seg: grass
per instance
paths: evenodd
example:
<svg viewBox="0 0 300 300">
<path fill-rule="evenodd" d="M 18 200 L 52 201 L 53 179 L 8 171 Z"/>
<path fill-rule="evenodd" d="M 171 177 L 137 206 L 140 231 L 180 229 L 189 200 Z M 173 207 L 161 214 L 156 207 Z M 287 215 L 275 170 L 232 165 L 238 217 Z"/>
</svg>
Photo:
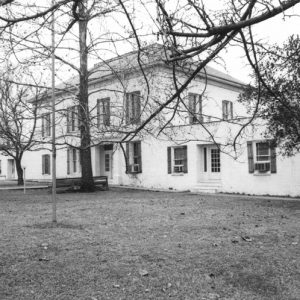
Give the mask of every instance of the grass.
<svg viewBox="0 0 300 300">
<path fill-rule="evenodd" d="M 300 299 L 299 246 L 299 218 L 300 200 L 266 200 L 262 199 L 211 195 L 206 196 L 177 193 L 150 192 L 118 189 L 114 189 L 110 191 L 87 194 L 58 194 L 58 225 L 51 224 L 51 197 L 46 191 L 40 190 L 30 191 L 24 196 L 21 191 L 0 191 L 0 300 L 21 299 L 19 300 L 50 299 L 68 300 L 133 299 L 279 299 Z"/>
</svg>

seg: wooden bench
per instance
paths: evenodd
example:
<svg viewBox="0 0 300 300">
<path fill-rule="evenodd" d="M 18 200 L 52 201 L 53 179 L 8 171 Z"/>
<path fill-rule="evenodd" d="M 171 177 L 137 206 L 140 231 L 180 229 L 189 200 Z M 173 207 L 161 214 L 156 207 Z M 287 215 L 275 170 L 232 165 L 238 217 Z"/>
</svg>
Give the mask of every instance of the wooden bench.
<svg viewBox="0 0 300 300">
<path fill-rule="evenodd" d="M 81 186 L 81 178 L 75 178 L 69 177 L 71 178 L 57 178 L 56 181 L 56 188 L 59 190 L 79 190 Z M 108 184 L 108 180 L 107 176 L 95 176 L 94 178 L 93 176 L 95 186 L 103 188 L 104 190 L 108 190 L 109 189 Z M 51 188 L 52 188 L 52 184 L 48 187 Z"/>
</svg>

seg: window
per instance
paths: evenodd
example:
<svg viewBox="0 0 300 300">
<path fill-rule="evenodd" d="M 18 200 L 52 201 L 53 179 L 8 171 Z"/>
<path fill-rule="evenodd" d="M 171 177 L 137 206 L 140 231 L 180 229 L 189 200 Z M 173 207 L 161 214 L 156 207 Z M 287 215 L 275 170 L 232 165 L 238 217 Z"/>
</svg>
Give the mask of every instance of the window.
<svg viewBox="0 0 300 300">
<path fill-rule="evenodd" d="M 167 148 L 168 166 L 168 172 L 169 174 L 174 173 L 186 173 L 188 172 L 187 165 L 187 146 L 180 146 L 178 147 L 169 147 Z"/>
<path fill-rule="evenodd" d="M 219 173 L 220 171 L 221 164 L 220 163 L 220 149 L 211 149 L 211 172 L 214 173 Z"/>
<path fill-rule="evenodd" d="M 202 100 L 201 95 L 195 94 L 189 94 L 189 103 L 188 107 L 189 117 L 189 123 L 192 124 L 203 122 L 202 109 Z"/>
<path fill-rule="evenodd" d="M 110 99 L 108 98 L 104 98 L 106 99 L 98 99 L 97 102 L 97 121 L 98 127 L 101 125 L 109 126 L 110 124 Z"/>
<path fill-rule="evenodd" d="M 47 114 L 42 115 L 42 137 L 51 136 L 51 114 L 49 113 Z"/>
<path fill-rule="evenodd" d="M 110 170 L 110 155 L 109 153 L 105 153 L 105 158 L 104 156 L 105 164 L 105 172 L 109 172 Z"/>
<path fill-rule="evenodd" d="M 71 147 L 67 149 L 67 174 L 72 174 L 76 173 L 80 171 L 80 151 L 77 149 Z"/>
<path fill-rule="evenodd" d="M 141 173 L 142 171 L 141 143 L 139 140 L 138 142 L 134 142 L 126 143 L 126 147 L 127 167 L 127 172 L 130 173 Z"/>
<path fill-rule="evenodd" d="M 138 124 L 140 123 L 141 107 L 141 101 L 140 92 L 136 91 L 138 92 L 127 93 L 126 96 L 126 109 L 125 107 L 126 113 L 126 124 Z"/>
<path fill-rule="evenodd" d="M 247 142 L 248 157 L 248 161 L 249 173 L 275 173 L 277 172 L 276 167 L 276 149 L 272 142 L 273 141 L 259 141 L 257 142 Z"/>
<path fill-rule="evenodd" d="M 2 173 L 2 161 L 0 159 L 0 176 Z"/>
<path fill-rule="evenodd" d="M 72 106 L 67 109 L 67 132 L 73 132 L 77 130 L 78 130 L 79 125 L 78 114 L 78 106 Z"/>
<path fill-rule="evenodd" d="M 46 155 L 42 155 L 42 174 L 45 175 L 50 175 L 50 155 L 48 154 L 44 154 Z"/>
<path fill-rule="evenodd" d="M 227 100 L 223 100 L 222 103 L 223 120 L 228 120 L 233 118 L 233 104 L 232 102 Z"/>
</svg>

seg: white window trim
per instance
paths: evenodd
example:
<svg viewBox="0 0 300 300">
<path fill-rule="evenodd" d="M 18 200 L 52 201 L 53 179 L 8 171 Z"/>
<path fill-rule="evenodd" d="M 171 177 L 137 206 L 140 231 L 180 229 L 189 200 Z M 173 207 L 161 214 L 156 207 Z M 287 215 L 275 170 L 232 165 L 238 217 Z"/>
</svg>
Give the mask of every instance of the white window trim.
<svg viewBox="0 0 300 300">
<path fill-rule="evenodd" d="M 269 160 L 262 161 L 258 161 L 257 158 L 257 144 L 263 143 L 267 143 L 269 141 L 265 140 L 260 140 L 258 141 L 253 141 L 252 143 L 253 157 L 254 169 L 254 173 L 252 173 L 256 176 L 270 176 L 271 174 L 271 149 L 269 146 Z M 269 171 L 264 172 L 260 172 L 260 171 L 255 169 L 255 164 L 257 164 L 258 163 L 268 163 L 270 164 L 270 168 Z"/>
</svg>

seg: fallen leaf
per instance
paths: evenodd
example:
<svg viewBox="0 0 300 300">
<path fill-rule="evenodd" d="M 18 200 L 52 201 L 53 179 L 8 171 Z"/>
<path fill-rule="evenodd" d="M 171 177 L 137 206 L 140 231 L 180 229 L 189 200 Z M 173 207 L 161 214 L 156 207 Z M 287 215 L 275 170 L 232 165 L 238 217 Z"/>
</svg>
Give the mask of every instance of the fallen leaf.
<svg viewBox="0 0 300 300">
<path fill-rule="evenodd" d="M 248 236 L 243 236 L 241 237 L 244 241 L 248 242 L 252 242 L 252 239 Z"/>
<path fill-rule="evenodd" d="M 141 269 L 140 271 L 139 269 L 139 274 L 142 276 L 148 276 L 149 274 L 147 270 L 143 269 Z"/>
</svg>

